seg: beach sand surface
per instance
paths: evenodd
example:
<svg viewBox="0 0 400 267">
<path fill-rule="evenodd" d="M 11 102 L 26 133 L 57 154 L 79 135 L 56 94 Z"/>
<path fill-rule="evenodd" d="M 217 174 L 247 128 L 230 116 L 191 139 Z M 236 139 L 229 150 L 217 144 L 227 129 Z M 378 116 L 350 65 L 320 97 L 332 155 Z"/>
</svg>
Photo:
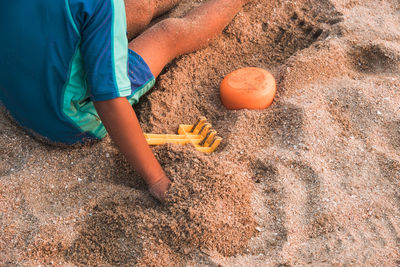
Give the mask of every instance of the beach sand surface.
<svg viewBox="0 0 400 267">
<path fill-rule="evenodd" d="M 142 180 L 129 166 L 108 137 L 97 143 L 71 147 L 48 146 L 30 136 L 9 119 L 4 108 L 0 110 L 0 266 L 308 266 L 395 266 L 400 264 L 400 4 L 398 0 L 275 0 L 255 0 L 244 7 L 222 34 L 204 49 L 178 58 L 166 67 L 154 87 L 135 108 L 144 131 L 150 133 L 175 133 L 179 124 L 193 124 L 201 116 L 206 116 L 223 140 L 217 151 L 209 155 L 198 152 L 191 146 L 169 145 L 154 147 L 154 152 L 169 176 L 174 181 L 165 205 L 161 205 L 150 196 Z M 276 78 L 278 86 L 277 95 L 271 107 L 265 110 L 249 110 L 227 111 L 220 102 L 219 86 L 224 76 L 240 67 L 259 67 L 271 71 Z M 203 1 L 185 0 L 164 17 L 179 17 Z"/>
</svg>

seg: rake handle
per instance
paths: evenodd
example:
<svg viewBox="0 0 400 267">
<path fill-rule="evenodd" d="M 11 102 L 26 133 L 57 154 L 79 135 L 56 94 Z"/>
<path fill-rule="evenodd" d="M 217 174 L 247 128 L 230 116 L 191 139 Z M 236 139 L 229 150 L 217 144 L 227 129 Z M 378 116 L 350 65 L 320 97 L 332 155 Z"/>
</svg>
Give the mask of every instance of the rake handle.
<svg viewBox="0 0 400 267">
<path fill-rule="evenodd" d="M 145 137 L 149 145 L 160 145 L 168 143 L 179 144 L 184 144 L 193 143 L 197 144 L 201 142 L 202 138 L 198 136 L 189 134 L 187 135 L 179 135 L 159 134 L 145 134 Z"/>
</svg>

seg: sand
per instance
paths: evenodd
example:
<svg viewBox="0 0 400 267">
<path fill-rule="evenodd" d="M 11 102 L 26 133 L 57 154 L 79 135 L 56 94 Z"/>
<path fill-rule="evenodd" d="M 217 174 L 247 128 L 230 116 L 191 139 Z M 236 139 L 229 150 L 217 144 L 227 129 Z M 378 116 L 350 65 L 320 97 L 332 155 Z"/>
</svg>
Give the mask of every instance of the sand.
<svg viewBox="0 0 400 267">
<path fill-rule="evenodd" d="M 100 142 L 73 147 L 54 147 L 46 145 L 28 135 L 8 118 L 4 109 L 0 109 L 0 266 L 36 266 L 41 265 L 70 266 L 286 266 L 377 265 L 394 266 L 400 264 L 400 82 L 400 9 L 398 1 L 325 0 L 274 1 L 256 0 L 244 8 L 224 31 L 209 47 L 179 58 L 168 65 L 152 91 L 147 94 L 135 108 L 144 131 L 155 133 L 175 133 L 179 123 L 194 123 L 200 115 L 206 116 L 224 140 L 216 152 L 210 155 L 199 153 L 190 146 L 167 145 L 154 148 L 154 152 L 174 182 L 165 205 L 161 205 L 150 196 L 140 178 L 127 164 L 108 137 Z M 278 80 L 278 94 L 270 109 L 260 111 L 228 111 L 220 104 L 218 88 L 223 77 L 235 69 L 249 66 L 269 69 Z M 185 0 L 166 16 L 180 16 L 202 1 Z"/>
</svg>

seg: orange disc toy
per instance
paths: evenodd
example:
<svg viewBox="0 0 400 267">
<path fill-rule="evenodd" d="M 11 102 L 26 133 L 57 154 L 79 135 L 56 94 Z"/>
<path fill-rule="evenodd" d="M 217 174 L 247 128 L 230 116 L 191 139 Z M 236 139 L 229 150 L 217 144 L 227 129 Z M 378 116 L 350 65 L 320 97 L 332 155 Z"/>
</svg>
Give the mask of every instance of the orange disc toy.
<svg viewBox="0 0 400 267">
<path fill-rule="evenodd" d="M 228 109 L 234 110 L 239 109 L 264 109 L 270 106 L 272 103 L 276 93 L 276 83 L 274 78 L 271 73 L 261 68 L 249 67 L 236 70 L 226 76 L 222 82 L 220 88 L 220 95 L 223 105 Z"/>
</svg>

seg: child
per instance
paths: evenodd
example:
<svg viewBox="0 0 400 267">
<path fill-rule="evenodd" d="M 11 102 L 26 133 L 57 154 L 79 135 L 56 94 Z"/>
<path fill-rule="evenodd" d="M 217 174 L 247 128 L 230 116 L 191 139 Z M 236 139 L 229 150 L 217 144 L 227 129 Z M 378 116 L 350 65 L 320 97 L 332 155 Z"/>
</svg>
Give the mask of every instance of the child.
<svg viewBox="0 0 400 267">
<path fill-rule="evenodd" d="M 42 136 L 53 142 L 70 144 L 84 141 L 88 139 L 102 139 L 108 133 L 131 165 L 145 180 L 152 195 L 162 202 L 171 182 L 166 175 L 147 144 L 132 106 L 154 85 L 155 79 L 160 73 L 165 65 L 178 56 L 201 48 L 222 31 L 244 4 L 251 0 L 211 0 L 196 8 L 182 18 L 168 18 L 154 25 L 142 33 L 128 44 L 126 31 L 131 39 L 142 31 L 154 17 L 172 8 L 180 0 L 124 0 L 69 0 L 62 1 L 46 0 L 28 1 L 15 0 L 0 2 L 0 33 L 6 37 L 0 44 L 0 99 L 10 113 L 22 127 L 37 135 Z"/>
</svg>

